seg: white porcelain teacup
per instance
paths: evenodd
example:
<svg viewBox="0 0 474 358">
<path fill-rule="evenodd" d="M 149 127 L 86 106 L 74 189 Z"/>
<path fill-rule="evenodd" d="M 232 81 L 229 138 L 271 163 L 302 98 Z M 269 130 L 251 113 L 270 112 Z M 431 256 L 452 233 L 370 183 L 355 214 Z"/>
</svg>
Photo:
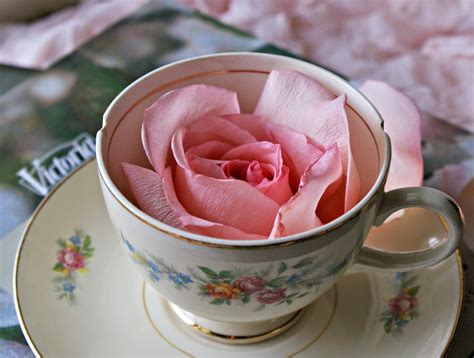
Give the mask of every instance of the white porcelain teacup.
<svg viewBox="0 0 474 358">
<path fill-rule="evenodd" d="M 378 112 L 360 92 L 338 76 L 320 67 L 295 59 L 273 55 L 249 53 L 234 53 L 198 57 L 162 67 L 140 78 L 119 94 L 106 111 L 102 128 L 97 135 L 97 156 L 101 183 L 106 205 L 113 224 L 131 258 L 140 268 L 149 284 L 171 303 L 180 316 L 204 332 L 250 339 L 269 336 L 290 322 L 297 312 L 314 301 L 326 291 L 356 262 L 378 268 L 398 270 L 412 269 L 434 265 L 455 252 L 463 228 L 462 215 L 456 203 L 446 194 L 430 188 L 404 188 L 385 193 L 384 188 L 390 162 L 390 140 L 383 130 L 383 122 Z M 160 222 L 141 211 L 136 205 L 127 182 L 121 172 L 121 161 L 149 167 L 142 145 L 140 133 L 143 111 L 167 91 L 191 84 L 202 83 L 228 88 L 237 92 L 243 112 L 252 112 L 269 72 L 274 69 L 290 69 L 299 71 L 317 80 L 337 96 L 345 92 L 351 132 L 351 144 L 360 174 L 363 197 L 355 207 L 337 219 L 323 226 L 306 232 L 277 239 L 256 241 L 232 241 L 202 236 L 183 231 Z M 362 246 L 372 225 L 380 225 L 392 213 L 405 207 L 423 207 L 433 210 L 441 216 L 448 230 L 448 238 L 437 245 L 413 252 L 387 252 Z"/>
</svg>

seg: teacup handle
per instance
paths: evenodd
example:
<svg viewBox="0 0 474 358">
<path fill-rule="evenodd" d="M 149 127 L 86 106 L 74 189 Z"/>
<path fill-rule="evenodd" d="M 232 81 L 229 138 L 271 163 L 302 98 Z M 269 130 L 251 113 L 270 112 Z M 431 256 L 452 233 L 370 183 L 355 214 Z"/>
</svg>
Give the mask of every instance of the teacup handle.
<svg viewBox="0 0 474 358">
<path fill-rule="evenodd" d="M 451 255 L 457 249 L 459 241 L 462 235 L 464 225 L 462 212 L 454 200 L 446 194 L 438 190 L 425 187 L 413 187 L 411 188 L 401 188 L 385 193 L 373 225 L 380 226 L 392 214 L 397 211 L 405 208 L 416 207 L 426 208 L 434 211 L 441 216 L 447 226 L 448 234 L 448 238 L 442 244 L 419 251 L 394 253 L 382 251 L 363 246 L 360 251 L 356 263 L 381 269 L 401 271 L 402 270 L 411 270 L 435 265 Z"/>
</svg>

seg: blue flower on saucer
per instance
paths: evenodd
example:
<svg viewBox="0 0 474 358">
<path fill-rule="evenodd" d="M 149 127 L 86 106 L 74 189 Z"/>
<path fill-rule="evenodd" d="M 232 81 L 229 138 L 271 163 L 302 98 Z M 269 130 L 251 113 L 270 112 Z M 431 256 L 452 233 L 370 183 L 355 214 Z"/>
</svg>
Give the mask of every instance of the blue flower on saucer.
<svg viewBox="0 0 474 358">
<path fill-rule="evenodd" d="M 162 272 L 161 270 L 156 263 L 150 260 L 147 260 L 146 262 L 149 267 L 150 268 L 152 272 L 156 273 L 160 273 Z"/>
<path fill-rule="evenodd" d="M 69 294 L 73 294 L 76 288 L 77 287 L 73 284 L 68 282 L 62 285 L 63 291 L 69 293 Z"/>
<path fill-rule="evenodd" d="M 81 240 L 79 236 L 78 235 L 74 235 L 70 237 L 69 240 L 73 245 L 78 246 L 81 244 Z"/>
<path fill-rule="evenodd" d="M 153 280 L 153 281 L 158 282 L 162 279 L 161 278 L 158 274 L 159 273 L 154 272 L 150 272 L 150 276 Z"/>
<path fill-rule="evenodd" d="M 130 250 L 128 251 L 135 252 L 135 249 L 129 241 L 125 239 L 123 239 L 124 243 L 126 244 L 128 249 Z"/>
<path fill-rule="evenodd" d="M 286 280 L 290 283 L 294 283 L 298 282 L 301 278 L 301 276 L 296 274 L 293 274 Z"/>
<path fill-rule="evenodd" d="M 179 273 L 175 274 L 170 272 L 169 274 L 168 272 L 168 279 L 179 285 L 183 284 L 192 283 L 193 281 L 190 276 L 185 274 Z"/>
</svg>

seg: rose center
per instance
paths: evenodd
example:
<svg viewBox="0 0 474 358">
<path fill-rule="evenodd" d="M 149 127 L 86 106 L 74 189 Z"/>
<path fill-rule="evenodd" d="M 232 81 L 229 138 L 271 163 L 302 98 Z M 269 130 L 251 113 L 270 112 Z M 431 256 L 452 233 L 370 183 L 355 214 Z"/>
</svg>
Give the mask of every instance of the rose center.
<svg viewBox="0 0 474 358">
<path fill-rule="evenodd" d="M 245 181 L 254 186 L 256 186 L 260 183 L 270 181 L 274 179 L 274 169 L 272 165 L 265 163 L 261 163 L 255 160 L 251 161 L 239 160 L 232 160 L 221 164 L 221 167 L 227 177 Z"/>
</svg>

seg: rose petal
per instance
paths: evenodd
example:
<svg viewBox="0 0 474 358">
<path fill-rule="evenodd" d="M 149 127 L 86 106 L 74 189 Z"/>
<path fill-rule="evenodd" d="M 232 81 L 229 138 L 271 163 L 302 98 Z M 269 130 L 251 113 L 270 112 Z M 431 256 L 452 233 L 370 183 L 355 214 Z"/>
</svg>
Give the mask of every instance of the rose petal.
<svg viewBox="0 0 474 358">
<path fill-rule="evenodd" d="M 178 198 L 189 213 L 207 220 L 233 227 L 245 232 L 260 235 L 268 235 L 272 228 L 274 219 L 279 207 L 274 201 L 244 181 L 233 179 L 220 180 L 193 173 L 188 169 L 177 166 L 174 178 Z"/>
<path fill-rule="evenodd" d="M 271 238 L 299 233 L 318 227 L 323 224 L 316 214 L 319 203 L 325 192 L 332 184 L 340 180 L 342 175 L 342 167 L 340 154 L 337 145 L 333 145 L 306 171 L 301 180 L 299 191 L 294 195 L 290 201 L 281 207 L 276 218 L 272 232 L 270 236 Z"/>
<path fill-rule="evenodd" d="M 287 166 L 283 166 L 281 174 L 275 180 L 258 185 L 257 188 L 258 189 L 277 203 L 281 206 L 287 202 L 293 195 L 290 185 L 289 180 L 289 170 Z"/>
<path fill-rule="evenodd" d="M 421 115 L 415 103 L 407 96 L 385 83 L 371 80 L 365 82 L 360 89 L 376 107 L 384 120 L 384 129 L 390 137 L 392 149 L 392 158 L 386 185 L 385 190 L 387 191 L 402 187 L 419 186 L 422 184 L 423 176 L 423 163 L 421 151 Z"/>
<path fill-rule="evenodd" d="M 181 222 L 167 202 L 164 190 L 163 191 L 162 179 L 157 173 L 151 170 L 127 163 L 122 163 L 122 169 L 129 182 L 131 189 L 140 209 L 152 217 L 168 225 L 173 226 L 178 228 L 182 227 Z"/>
<path fill-rule="evenodd" d="M 254 160 L 272 165 L 275 169 L 274 178 L 255 187 L 258 189 L 276 202 L 281 205 L 288 201 L 292 194 L 291 188 L 289 184 L 289 172 L 288 168 L 284 169 L 283 162 L 282 153 L 280 145 L 262 141 L 260 142 L 245 144 L 230 150 L 221 158 L 224 160 L 230 160 L 234 159 L 251 161 Z"/>
<path fill-rule="evenodd" d="M 298 123 L 305 120 L 309 117 L 313 121 L 318 105 L 322 102 L 332 100 L 336 97 L 320 84 L 316 81 L 296 71 L 272 71 L 269 75 L 259 100 L 255 109 L 254 114 L 261 115 L 266 121 L 270 121 L 276 123 L 285 124 L 298 131 L 305 133 L 307 131 L 301 131 L 294 127 L 299 127 Z M 310 128 L 302 128 L 307 130 Z"/>
<path fill-rule="evenodd" d="M 145 151 L 155 171 L 159 174 L 164 171 L 169 151 L 169 144 L 173 134 L 177 128 L 186 126 L 200 117 L 207 114 L 220 115 L 239 113 L 240 109 L 236 93 L 225 89 L 200 84 L 186 87 L 168 92 L 162 96 L 151 106 L 145 110 L 142 129 L 142 139 Z"/>
<path fill-rule="evenodd" d="M 249 234 L 238 229 L 217 223 L 208 221 L 192 215 L 187 212 L 177 198 L 173 182 L 171 168 L 169 167 L 165 169 L 163 176 L 163 189 L 170 207 L 179 219 L 181 225 L 185 230 L 199 234 L 219 238 L 235 240 L 259 240 L 266 239 L 268 236 Z"/>
<path fill-rule="evenodd" d="M 277 171 L 281 170 L 281 167 L 283 163 L 281 148 L 279 144 L 273 144 L 275 143 L 261 141 L 261 142 L 250 143 L 241 145 L 230 150 L 222 156 L 221 160 L 247 160 L 249 161 L 256 160 L 263 163 L 267 163 L 273 165 Z"/>
<path fill-rule="evenodd" d="M 227 178 L 220 165 L 223 161 L 219 159 L 228 151 L 234 147 L 230 144 L 217 141 L 209 141 L 195 147 L 191 147 L 186 153 L 187 161 L 194 172 L 215 178 L 222 179 Z"/>
<path fill-rule="evenodd" d="M 186 155 L 192 155 L 197 156 L 202 158 L 213 159 L 219 159 L 227 152 L 235 146 L 230 145 L 230 144 L 218 141 L 212 140 L 196 146 L 190 148 L 186 151 Z"/>
<path fill-rule="evenodd" d="M 217 160 L 208 159 L 197 157 L 190 157 L 188 154 L 188 162 L 193 172 L 214 178 L 219 179 L 224 179 L 229 178 L 224 172 L 220 165 L 223 161 Z"/>
<path fill-rule="evenodd" d="M 221 117 L 227 120 L 252 134 L 258 141 L 272 141 L 272 136 L 267 127 L 267 123 L 262 117 L 252 114 L 239 114 L 235 115 L 228 115 Z"/>
<path fill-rule="evenodd" d="M 311 141 L 308 137 L 303 134 L 297 132 L 284 125 L 272 123 L 268 123 L 268 127 L 275 140 L 276 143 L 279 143 L 284 153 L 286 153 L 288 157 L 285 162 L 288 166 L 288 160 L 290 160 L 297 173 L 298 178 L 300 178 L 309 166 L 319 159 L 325 149 Z"/>
<path fill-rule="evenodd" d="M 341 156 L 341 160 L 343 168 L 343 172 L 346 177 L 346 181 L 344 203 L 344 210 L 347 211 L 356 205 L 360 198 L 360 178 L 353 157 L 350 142 L 350 135 L 348 121 L 344 106 L 346 102 L 346 96 L 342 95 L 333 101 L 323 103 L 320 107 L 320 111 L 318 114 L 318 120 L 313 123 L 312 129 L 313 133 L 320 133 L 319 139 L 319 143 L 326 147 L 333 143 L 337 143 Z"/>
<path fill-rule="evenodd" d="M 341 95 L 337 99 L 320 84 L 316 81 L 296 71 L 272 71 L 268 78 L 254 113 L 260 115 L 265 119 L 273 123 L 285 125 L 298 132 L 304 134 L 317 143 L 322 145 L 326 148 L 333 143 L 337 143 L 340 149 L 343 168 L 344 172 L 347 176 L 347 182 L 345 194 L 345 211 L 350 209 L 359 201 L 360 179 L 352 155 L 347 117 L 344 107 L 346 99 L 345 95 Z"/>
<path fill-rule="evenodd" d="M 186 158 L 183 142 L 187 129 L 180 128 L 172 138 L 172 151 L 177 164 L 174 175 L 174 183 L 177 196 L 179 200 L 188 213 L 199 218 L 233 227 L 248 233 L 260 235 L 268 235 L 272 228 L 274 219 L 279 207 L 274 201 L 244 181 L 233 179 L 217 179 L 193 173 Z"/>
<path fill-rule="evenodd" d="M 230 144 L 234 146 L 249 143 L 256 142 L 256 139 L 247 131 L 220 117 L 211 115 L 206 115 L 192 123 L 188 128 L 190 135 L 185 138 L 184 147 L 186 150 L 191 147 L 197 146 L 209 141 L 218 141 Z"/>
</svg>

